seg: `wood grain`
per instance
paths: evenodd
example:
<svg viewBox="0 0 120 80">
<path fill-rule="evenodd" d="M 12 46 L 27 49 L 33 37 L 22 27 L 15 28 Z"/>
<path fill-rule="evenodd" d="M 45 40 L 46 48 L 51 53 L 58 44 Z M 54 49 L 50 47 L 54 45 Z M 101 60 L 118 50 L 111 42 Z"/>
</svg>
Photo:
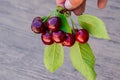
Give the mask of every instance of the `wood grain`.
<svg viewBox="0 0 120 80">
<path fill-rule="evenodd" d="M 54 73 L 52 74 L 47 71 L 44 66 L 43 61 L 44 49 L 45 45 L 43 45 L 40 39 L 40 35 L 33 34 L 30 28 L 31 23 L 32 19 L 36 16 L 40 16 L 49 15 L 47 14 L 55 8 L 55 1 L 51 0 L 52 1 L 46 0 L 0 0 L 0 80 L 85 80 L 73 67 L 71 64 L 69 57 L 69 49 L 65 47 L 65 61 L 62 67 Z M 109 2 L 106 9 L 102 10 L 99 10 L 96 6 L 96 0 L 90 1 L 92 0 L 88 0 L 87 3 L 86 13 L 94 15 L 99 17 L 104 20 L 105 23 L 109 34 L 112 40 L 108 41 L 100 39 L 96 39 L 92 37 L 91 37 L 89 42 L 94 51 L 94 53 L 96 57 L 96 64 L 95 68 L 97 73 L 97 80 L 119 80 L 120 78 L 120 14 L 120 0 L 109 0 Z"/>
</svg>

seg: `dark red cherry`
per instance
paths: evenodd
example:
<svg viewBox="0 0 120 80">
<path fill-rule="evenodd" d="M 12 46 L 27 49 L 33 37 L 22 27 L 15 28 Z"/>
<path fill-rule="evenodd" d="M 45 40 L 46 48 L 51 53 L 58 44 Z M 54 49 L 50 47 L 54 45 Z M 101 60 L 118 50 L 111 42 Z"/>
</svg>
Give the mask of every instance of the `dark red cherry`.
<svg viewBox="0 0 120 80">
<path fill-rule="evenodd" d="M 58 43 L 62 43 L 66 38 L 66 36 L 64 32 L 60 30 L 58 31 L 54 31 L 52 34 L 52 38 L 54 42 Z"/>
<path fill-rule="evenodd" d="M 55 31 L 59 29 L 61 25 L 61 19 L 58 17 L 52 17 L 48 19 L 47 24 L 48 28 L 53 31 Z"/>
<path fill-rule="evenodd" d="M 83 29 L 81 29 L 77 32 L 76 33 L 76 39 L 78 42 L 83 44 L 87 42 L 89 38 L 89 34 L 87 30 Z"/>
<path fill-rule="evenodd" d="M 34 21 L 38 20 L 37 21 L 39 20 L 42 21 L 42 18 L 40 17 L 36 17 L 32 20 Z"/>
<path fill-rule="evenodd" d="M 71 47 L 73 44 L 74 46 L 75 40 L 75 35 L 73 34 L 66 33 L 66 37 L 65 41 L 62 42 L 63 47 L 64 46 Z"/>
<path fill-rule="evenodd" d="M 53 35 L 47 32 L 46 33 L 42 33 L 41 38 L 44 44 L 49 45 L 53 44 L 52 36 Z"/>
<path fill-rule="evenodd" d="M 47 26 L 47 22 L 42 23 L 44 24 L 45 30 L 44 29 L 43 33 L 49 32 L 49 30 Z"/>
<path fill-rule="evenodd" d="M 44 33 L 46 30 L 46 28 L 43 23 L 41 18 L 39 17 L 38 17 L 34 18 L 34 19 L 31 26 L 32 31 L 38 34 L 40 33 Z"/>
</svg>

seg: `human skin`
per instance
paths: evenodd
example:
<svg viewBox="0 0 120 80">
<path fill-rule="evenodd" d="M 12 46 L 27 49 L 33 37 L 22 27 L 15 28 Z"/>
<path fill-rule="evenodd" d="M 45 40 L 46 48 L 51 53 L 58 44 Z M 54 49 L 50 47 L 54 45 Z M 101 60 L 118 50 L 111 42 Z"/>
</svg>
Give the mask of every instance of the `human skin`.
<svg viewBox="0 0 120 80">
<path fill-rule="evenodd" d="M 62 6 L 69 10 L 72 10 L 76 15 L 80 15 L 85 11 L 86 1 L 87 0 L 56 0 L 56 4 L 59 6 Z M 98 6 L 98 8 L 102 9 L 105 8 L 106 4 L 107 4 L 108 0 L 98 0 L 98 4 L 97 2 Z"/>
</svg>

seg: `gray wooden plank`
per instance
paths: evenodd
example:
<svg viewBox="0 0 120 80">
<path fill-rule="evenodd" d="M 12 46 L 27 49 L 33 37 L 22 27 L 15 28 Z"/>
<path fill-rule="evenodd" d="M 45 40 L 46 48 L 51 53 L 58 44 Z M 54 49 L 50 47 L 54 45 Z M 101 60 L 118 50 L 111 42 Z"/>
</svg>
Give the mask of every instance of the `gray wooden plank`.
<svg viewBox="0 0 120 80">
<path fill-rule="evenodd" d="M 29 0 L 0 0 L 0 80 L 85 80 L 73 67 L 70 61 L 69 56 L 69 49 L 65 47 L 65 61 L 62 67 L 54 73 L 53 74 L 49 73 L 50 72 L 45 69 L 43 62 L 44 50 L 45 45 L 43 45 L 40 39 L 40 35 L 33 34 L 30 28 L 31 23 L 32 19 L 36 16 L 40 16 L 47 15 L 55 8 L 55 2 L 51 0 L 52 1 L 40 0 L 33 0 L 35 1 Z M 91 0 L 87 1 L 87 6 L 86 13 L 94 15 L 99 17 L 104 20 L 105 23 L 111 38 L 111 40 L 109 41 L 98 39 L 96 39 L 92 37 L 90 38 L 89 42 L 94 51 L 95 57 L 96 55 L 96 64 L 95 68 L 97 73 L 97 80 L 119 80 L 120 78 L 120 26 L 120 14 L 119 16 L 120 8 L 120 1 L 118 0 L 110 0 L 108 4 L 106 9 L 102 10 L 99 10 L 96 6 L 96 0 L 90 1 Z"/>
</svg>

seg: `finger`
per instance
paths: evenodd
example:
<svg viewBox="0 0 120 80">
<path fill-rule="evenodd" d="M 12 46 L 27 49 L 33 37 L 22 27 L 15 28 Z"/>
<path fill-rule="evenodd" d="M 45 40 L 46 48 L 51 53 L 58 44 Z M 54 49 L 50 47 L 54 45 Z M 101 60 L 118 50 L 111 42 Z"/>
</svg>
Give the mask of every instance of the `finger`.
<svg viewBox="0 0 120 80">
<path fill-rule="evenodd" d="M 65 3 L 65 7 L 70 10 L 72 10 L 76 8 L 82 4 L 84 0 L 66 0 Z"/>
<path fill-rule="evenodd" d="M 106 4 L 107 4 L 108 0 L 98 0 L 98 7 L 101 9 L 105 8 Z"/>
<path fill-rule="evenodd" d="M 85 10 L 86 2 L 86 0 L 82 3 L 84 4 L 80 4 L 82 5 L 80 6 L 74 10 L 73 9 L 74 14 L 78 16 L 82 14 Z"/>
<path fill-rule="evenodd" d="M 57 7 L 58 6 L 64 6 L 64 4 L 66 0 L 56 0 Z"/>
</svg>

